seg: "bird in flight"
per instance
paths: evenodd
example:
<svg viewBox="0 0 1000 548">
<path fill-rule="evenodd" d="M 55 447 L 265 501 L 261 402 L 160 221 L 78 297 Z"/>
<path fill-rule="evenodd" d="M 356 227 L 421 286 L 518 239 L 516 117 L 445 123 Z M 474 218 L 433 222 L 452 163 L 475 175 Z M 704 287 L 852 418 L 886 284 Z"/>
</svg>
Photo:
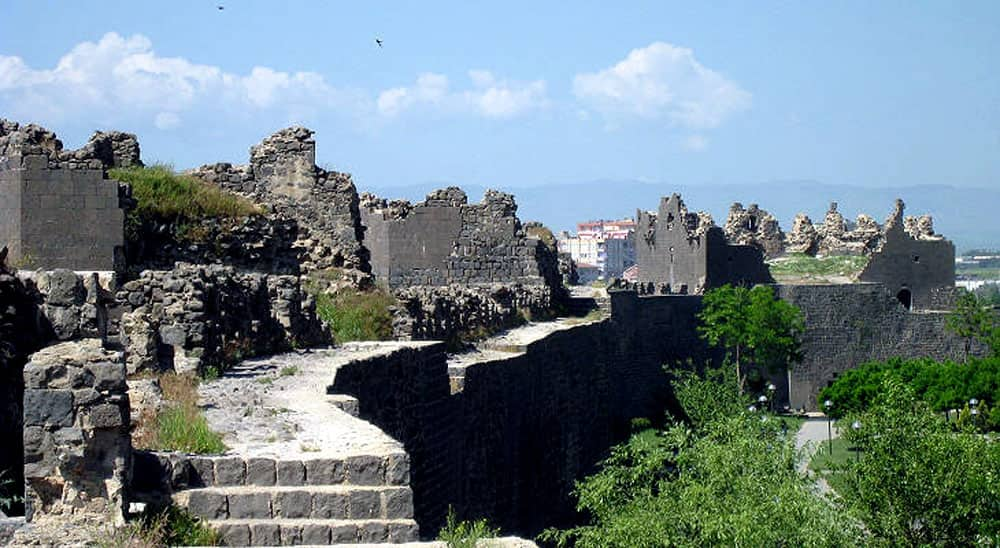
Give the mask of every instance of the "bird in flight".
<svg viewBox="0 0 1000 548">
<path fill-rule="evenodd" d="M 218 4 L 217 9 L 221 11 L 222 10 L 224 10 L 224 6 L 220 5 L 219 6 Z"/>
<path fill-rule="evenodd" d="M 376 38 L 375 41 L 379 48 L 383 47 L 383 42 L 380 38 Z"/>
</svg>

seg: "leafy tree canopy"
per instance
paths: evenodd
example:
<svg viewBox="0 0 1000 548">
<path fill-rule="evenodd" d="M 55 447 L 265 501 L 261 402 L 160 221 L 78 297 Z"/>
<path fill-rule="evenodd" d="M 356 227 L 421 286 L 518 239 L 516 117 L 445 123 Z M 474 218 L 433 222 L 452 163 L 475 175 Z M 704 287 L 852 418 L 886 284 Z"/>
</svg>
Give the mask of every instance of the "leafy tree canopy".
<svg viewBox="0 0 1000 548">
<path fill-rule="evenodd" d="M 770 286 L 756 286 L 751 289 L 746 287 L 726 285 L 706 292 L 703 299 L 703 309 L 698 315 L 700 323 L 698 330 L 703 339 L 711 344 L 723 346 L 735 365 L 739 385 L 742 391 L 745 384 L 747 366 L 775 370 L 787 367 L 801 360 L 800 339 L 804 326 L 800 310 L 795 306 L 776 298 Z"/>
<path fill-rule="evenodd" d="M 917 399 L 912 388 L 895 377 L 887 377 L 868 411 L 852 417 L 858 421 L 859 429 L 843 429 L 849 441 L 860 449 L 860 461 L 847 463 L 844 499 L 849 509 L 862 519 L 879 544 L 915 546 L 957 546 L 994 545 L 1000 534 L 1000 442 L 970 431 L 956 432 L 925 404 Z"/>
<path fill-rule="evenodd" d="M 832 503 L 815 492 L 810 480 L 796 471 L 797 456 L 793 436 L 783 433 L 779 421 L 768 415 L 749 412 L 733 378 L 726 382 L 683 373 L 674 388 L 677 396 L 694 420 L 692 425 L 676 424 L 662 431 L 650 430 L 634 435 L 628 442 L 613 449 L 600 472 L 577 484 L 578 508 L 591 517 L 591 524 L 564 531 L 548 530 L 542 537 L 563 546 L 594 547 L 730 546 L 854 546 L 863 538 L 858 522 L 836 511 Z"/>
</svg>

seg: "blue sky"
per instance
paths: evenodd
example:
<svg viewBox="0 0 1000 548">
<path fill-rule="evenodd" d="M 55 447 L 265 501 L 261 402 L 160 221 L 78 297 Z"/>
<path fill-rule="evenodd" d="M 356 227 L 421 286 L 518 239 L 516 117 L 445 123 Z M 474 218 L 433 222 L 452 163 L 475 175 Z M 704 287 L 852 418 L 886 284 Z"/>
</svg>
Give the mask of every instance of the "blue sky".
<svg viewBox="0 0 1000 548">
<path fill-rule="evenodd" d="M 639 180 L 693 185 L 797 180 L 879 187 L 928 183 L 997 189 L 1000 179 L 1000 2 L 654 2 L 613 4 L 609 2 L 282 2 L 237 0 L 156 2 L 0 0 L 0 116 L 40 123 L 57 132 L 69 148 L 81 145 L 94 129 L 119 129 L 139 134 L 145 157 L 184 168 L 217 161 L 246 162 L 248 147 L 280 127 L 300 123 L 317 131 L 318 164 L 352 173 L 360 188 L 440 182 L 506 187 L 600 180 Z"/>
</svg>

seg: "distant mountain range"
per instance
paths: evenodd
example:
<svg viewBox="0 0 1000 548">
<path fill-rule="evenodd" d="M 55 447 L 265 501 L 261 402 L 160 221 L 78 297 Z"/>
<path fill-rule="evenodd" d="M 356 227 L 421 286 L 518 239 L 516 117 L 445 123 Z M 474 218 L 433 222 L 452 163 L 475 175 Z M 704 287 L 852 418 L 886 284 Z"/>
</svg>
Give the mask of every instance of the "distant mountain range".
<svg viewBox="0 0 1000 548">
<path fill-rule="evenodd" d="M 657 210 L 660 197 L 676 192 L 681 194 L 690 211 L 708 211 L 720 226 L 724 224 L 732 202 L 755 203 L 777 217 L 783 230 L 790 230 L 794 216 L 800 212 L 807 214 L 814 223 L 821 223 L 831 202 L 837 202 L 839 211 L 849 220 L 859 213 L 867 213 L 881 223 L 889 214 L 897 197 L 904 199 L 907 215 L 932 214 L 935 231 L 951 239 L 959 252 L 972 248 L 1000 248 L 1000 190 L 933 185 L 885 188 L 871 188 L 804 181 L 693 186 L 623 180 L 615 181 L 608 180 L 569 184 L 502 187 L 498 189 L 515 194 L 520 219 L 541 221 L 555 231 L 574 231 L 577 222 L 594 219 L 612 219 L 634 216 L 637 209 Z M 403 198 L 416 201 L 422 200 L 429 191 L 450 185 L 446 183 L 427 183 L 416 185 L 359 189 L 387 198 Z M 457 185 L 465 189 L 471 203 L 479 201 L 486 189 L 476 185 Z"/>
</svg>

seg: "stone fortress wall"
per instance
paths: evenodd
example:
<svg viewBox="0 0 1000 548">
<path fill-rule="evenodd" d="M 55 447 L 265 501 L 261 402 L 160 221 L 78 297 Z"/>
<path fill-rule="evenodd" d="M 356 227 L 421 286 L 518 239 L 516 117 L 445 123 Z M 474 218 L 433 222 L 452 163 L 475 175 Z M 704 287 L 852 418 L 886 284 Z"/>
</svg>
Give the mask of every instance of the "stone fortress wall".
<svg viewBox="0 0 1000 548">
<path fill-rule="evenodd" d="M 638 279 L 641 284 L 653 289 L 649 293 L 699 294 L 706 290 L 726 284 L 752 284 L 774 282 L 763 262 L 761 252 L 755 245 L 733 245 L 728 243 L 724 231 L 715 225 L 707 214 L 690 214 L 678 194 L 661 200 L 657 213 L 637 211 L 636 257 L 639 270 Z"/>
<path fill-rule="evenodd" d="M 140 164 L 139 148 L 134 136 L 118 132 L 95 133 L 83 148 L 67 152 L 54 134 L 38 126 L 17 124 L 0 118 L 0 242 L 9 247 L 9 262 L 33 268 L 71 268 L 79 270 L 113 270 L 122 259 L 124 209 L 129 205 L 128 187 L 106 178 L 105 168 Z"/>
<path fill-rule="evenodd" d="M 57 269 L 19 277 L 0 270 L 0 294 L 15 304 L 0 310 L 0 358 L 17 374 L 6 379 L 0 424 L 5 437 L 23 438 L 24 469 L 31 517 L 96 514 L 90 499 L 122 511 L 128 499 L 131 446 L 122 434 L 129 423 L 128 395 L 116 380 L 128 371 L 202 368 L 249 353 L 278 352 L 294 344 L 321 344 L 313 302 L 301 287 L 300 272 L 340 267 L 372 274 L 400 295 L 410 323 L 398 331 L 405 337 L 431 338 L 473 325 L 501 325 L 520 310 L 552 305 L 561 286 L 558 258 L 537 240 L 525 236 L 511 196 L 493 192 L 473 206 L 457 188 L 434 192 L 420 205 L 359 197 L 349 176 L 317 169 L 311 131 L 290 127 L 253 148 L 249 167 L 213 164 L 192 173 L 255 200 L 290 227 L 278 248 L 293 249 L 302 270 L 287 272 L 267 260 L 236 265 L 176 264 L 172 269 L 146 270 L 130 281 Z M 663 199 L 657 214 L 639 213 L 638 256 L 644 276 L 639 292 L 611 290 L 611 317 L 555 331 L 503 355 L 456 366 L 440 344 L 424 344 L 342 366 L 327 392 L 355 397 L 360 415 L 403 443 L 410 457 L 414 512 L 425 536 L 439 527 L 450 504 L 466 518 L 486 516 L 506 529 L 529 533 L 573 519 L 572 482 L 592 471 L 609 446 L 627 436 L 632 417 L 662 418 L 665 411 L 676 412 L 663 364 L 697 364 L 720 359 L 696 334 L 696 316 L 704 289 L 728 283 L 771 283 L 763 255 L 774 253 L 774 244 L 756 241 L 777 228 L 758 207 L 733 208 L 731 230 L 746 230 L 733 246 L 707 216 L 689 213 L 678 195 Z M 944 265 L 955 257 L 951 243 L 934 237 L 928 220 L 905 221 L 900 202 L 884 231 L 863 241 L 873 256 L 860 284 L 776 286 L 778 296 L 800 306 L 807 322 L 802 346 L 806 357 L 779 385 L 778 400 L 813 410 L 817 391 L 841 372 L 865 360 L 896 356 L 960 357 L 963 342 L 942 330 L 944 314 L 928 310 L 946 306 L 949 278 Z M 125 161 L 128 138 L 95 137 L 78 159 L 99 172 Z M 62 149 L 39 128 L 29 142 L 50 155 Z M 833 220 L 829 214 L 815 249 L 831 248 Z M 0 462 L 14 461 L 18 455 L 0 451 Z M 791 232 L 802 241 L 804 222 Z M 60 345 L 28 356 L 52 342 Z M 859 239 L 839 233 L 841 242 Z"/>
</svg>

